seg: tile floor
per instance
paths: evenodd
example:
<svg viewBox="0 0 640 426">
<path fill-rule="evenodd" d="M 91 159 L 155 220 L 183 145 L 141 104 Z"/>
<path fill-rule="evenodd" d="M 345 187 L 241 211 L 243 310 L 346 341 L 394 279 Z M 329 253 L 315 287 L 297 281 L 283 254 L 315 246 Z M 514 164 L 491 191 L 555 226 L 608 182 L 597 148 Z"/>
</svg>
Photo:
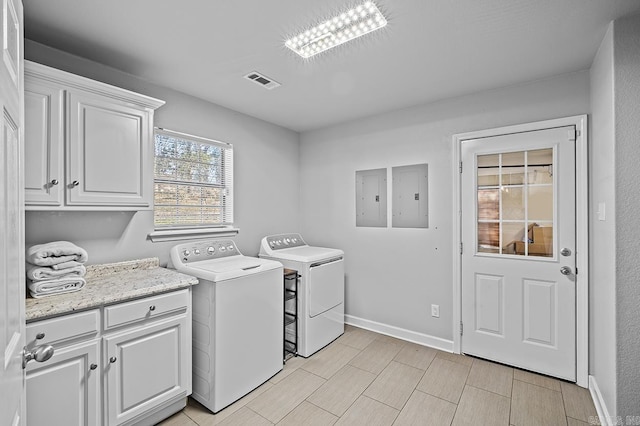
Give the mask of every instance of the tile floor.
<svg viewBox="0 0 640 426">
<path fill-rule="evenodd" d="M 161 423 L 162 426 L 263 425 L 381 425 L 515 425 L 552 425 L 585 426 L 591 424 L 597 414 L 588 390 L 563 381 L 471 357 L 447 353 L 347 325 L 344 335 L 322 350 L 307 359 L 301 357 L 289 359 L 282 371 L 250 394 L 215 415 L 191 398 L 185 409 Z"/>
</svg>

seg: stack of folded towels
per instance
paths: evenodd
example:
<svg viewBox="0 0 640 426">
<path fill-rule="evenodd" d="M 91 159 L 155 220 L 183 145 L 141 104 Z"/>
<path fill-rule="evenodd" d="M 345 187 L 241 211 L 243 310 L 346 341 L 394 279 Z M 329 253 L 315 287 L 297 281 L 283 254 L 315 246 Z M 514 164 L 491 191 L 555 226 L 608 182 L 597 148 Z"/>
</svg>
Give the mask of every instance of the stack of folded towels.
<svg viewBox="0 0 640 426">
<path fill-rule="evenodd" d="M 87 260 L 88 256 L 86 251 L 72 243 L 65 241 L 58 241 L 49 243 L 37 245 L 28 248 L 26 252 L 26 275 L 28 279 L 28 288 L 32 297 L 36 298 L 72 292 L 80 290 L 86 283 L 84 278 L 86 271 L 84 264 Z"/>
</svg>

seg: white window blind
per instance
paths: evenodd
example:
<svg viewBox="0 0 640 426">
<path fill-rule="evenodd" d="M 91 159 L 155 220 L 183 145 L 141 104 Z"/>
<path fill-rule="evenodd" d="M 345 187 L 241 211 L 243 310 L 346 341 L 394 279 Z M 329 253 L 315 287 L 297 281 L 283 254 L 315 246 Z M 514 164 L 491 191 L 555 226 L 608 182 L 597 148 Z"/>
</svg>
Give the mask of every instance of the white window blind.
<svg viewBox="0 0 640 426">
<path fill-rule="evenodd" d="M 154 223 L 156 229 L 180 229 L 229 225 L 233 223 L 233 146 L 226 143 L 163 129 L 155 128 L 154 204 Z"/>
</svg>

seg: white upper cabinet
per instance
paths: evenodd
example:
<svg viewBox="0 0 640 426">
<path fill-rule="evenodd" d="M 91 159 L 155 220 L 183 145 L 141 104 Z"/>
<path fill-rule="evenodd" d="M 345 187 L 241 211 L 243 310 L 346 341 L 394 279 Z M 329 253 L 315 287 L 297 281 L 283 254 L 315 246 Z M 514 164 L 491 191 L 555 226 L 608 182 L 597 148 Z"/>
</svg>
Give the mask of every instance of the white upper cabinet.
<svg viewBox="0 0 640 426">
<path fill-rule="evenodd" d="M 153 112 L 165 102 L 31 62 L 25 61 L 25 202 L 27 210 L 138 210 L 151 208 L 153 197 Z"/>
</svg>

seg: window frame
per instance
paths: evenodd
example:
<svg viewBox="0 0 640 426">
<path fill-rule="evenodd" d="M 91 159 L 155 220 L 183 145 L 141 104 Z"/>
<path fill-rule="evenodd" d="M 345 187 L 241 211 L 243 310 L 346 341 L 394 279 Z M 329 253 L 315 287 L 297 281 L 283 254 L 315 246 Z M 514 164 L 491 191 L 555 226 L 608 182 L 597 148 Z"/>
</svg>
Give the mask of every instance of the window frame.
<svg viewBox="0 0 640 426">
<path fill-rule="evenodd" d="M 153 200 L 153 221 L 154 231 L 148 235 L 152 241 L 170 239 L 170 240 L 191 238 L 201 234 L 237 234 L 237 229 L 233 227 L 233 206 L 234 202 L 233 185 L 233 145 L 225 142 L 158 127 L 153 132 L 154 158 L 153 185 L 154 189 Z M 222 157 L 220 162 L 222 178 L 222 184 L 193 182 L 193 186 L 216 188 L 221 189 L 222 195 L 220 206 L 221 210 L 221 222 L 196 224 L 178 223 L 171 225 L 157 225 L 156 220 L 156 195 L 155 188 L 158 183 L 168 184 L 189 185 L 189 183 L 178 179 L 158 179 L 155 172 L 157 159 L 156 153 L 157 135 L 161 135 L 202 145 L 210 145 L 222 148 Z"/>
</svg>

